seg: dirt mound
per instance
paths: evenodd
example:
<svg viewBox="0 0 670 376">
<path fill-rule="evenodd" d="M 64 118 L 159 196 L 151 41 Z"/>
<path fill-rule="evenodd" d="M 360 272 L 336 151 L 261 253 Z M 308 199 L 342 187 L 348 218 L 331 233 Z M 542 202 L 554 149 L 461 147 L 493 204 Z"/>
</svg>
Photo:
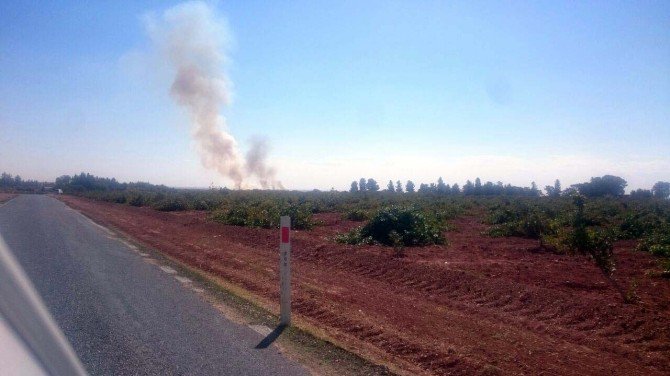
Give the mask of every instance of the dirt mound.
<svg viewBox="0 0 670 376">
<path fill-rule="evenodd" d="M 655 277 L 656 261 L 648 255 L 634 252 L 635 242 L 616 243 L 617 268 L 612 284 L 588 258 L 550 254 L 540 250 L 536 241 L 514 238 L 492 238 L 482 235 L 485 227 L 475 215 L 453 221 L 454 230 L 447 234 L 449 245 L 406 249 L 406 257 L 394 257 L 392 250 L 383 247 L 342 245 L 333 241 L 334 235 L 361 225 L 343 218 L 337 212 L 316 215 L 321 224 L 311 231 L 295 231 L 293 237 L 294 261 L 294 312 L 352 348 L 396 364 L 412 372 L 418 369 L 430 374 L 522 374 L 574 374 L 578 368 L 580 374 L 670 374 L 670 281 Z M 209 221 L 205 212 L 184 212 L 168 213 L 71 197 L 61 197 L 64 201 L 98 221 L 118 228 L 141 241 L 187 263 L 220 276 L 271 302 L 278 302 L 278 233 L 274 230 L 234 227 Z M 621 289 L 634 293 L 639 299 L 636 304 L 624 304 Z"/>
</svg>

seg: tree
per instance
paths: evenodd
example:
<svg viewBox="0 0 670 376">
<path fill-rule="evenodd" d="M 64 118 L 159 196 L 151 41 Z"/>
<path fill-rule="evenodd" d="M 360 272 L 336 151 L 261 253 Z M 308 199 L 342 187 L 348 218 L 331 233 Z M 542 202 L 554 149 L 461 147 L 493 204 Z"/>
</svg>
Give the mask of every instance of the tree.
<svg viewBox="0 0 670 376">
<path fill-rule="evenodd" d="M 573 185 L 574 188 L 578 190 L 580 194 L 590 197 L 600 197 L 608 195 L 615 196 L 620 196 L 624 195 L 627 184 L 626 180 L 620 177 L 610 175 L 606 175 L 601 177 L 592 177 L 589 183 L 587 182 Z"/>
<path fill-rule="evenodd" d="M 575 186 L 572 186 L 566 189 L 561 192 L 561 196 L 570 197 L 575 195 L 579 193 L 578 192 L 576 188 L 573 187 Z"/>
<path fill-rule="evenodd" d="M 366 186 L 366 190 L 368 191 L 372 191 L 374 192 L 379 191 L 380 188 L 378 184 L 373 178 L 369 178 L 367 181 Z"/>
<path fill-rule="evenodd" d="M 352 181 L 350 188 L 350 192 L 353 193 L 358 192 L 358 185 L 357 181 Z"/>
<path fill-rule="evenodd" d="M 464 186 L 462 191 L 464 195 L 472 195 L 474 192 L 474 187 L 473 183 L 469 180 L 467 180 Z"/>
<path fill-rule="evenodd" d="M 393 183 L 390 179 L 387 185 L 387 191 L 390 192 L 395 192 L 395 188 Z"/>
<path fill-rule="evenodd" d="M 666 199 L 670 196 L 670 182 L 664 182 L 660 181 L 656 183 L 655 183 L 652 189 L 652 193 L 655 197 L 659 198 Z"/>
<path fill-rule="evenodd" d="M 495 186 L 492 182 L 488 181 L 482 186 L 482 194 L 485 195 L 494 195 L 496 194 L 495 190 Z"/>
<path fill-rule="evenodd" d="M 631 191 L 630 196 L 634 198 L 649 198 L 653 197 L 653 195 L 651 190 L 642 189 L 639 189 Z"/>
<path fill-rule="evenodd" d="M 402 193 L 403 191 L 402 183 L 398 180 L 396 183 L 396 186 L 395 191 L 398 193 Z"/>
<path fill-rule="evenodd" d="M 477 195 L 481 195 L 482 193 L 482 185 L 481 181 L 479 177 L 477 177 L 475 181 L 474 190 L 474 194 Z"/>
<path fill-rule="evenodd" d="M 364 178 L 360 178 L 359 183 L 359 191 L 363 192 L 366 191 L 366 179 Z"/>
<path fill-rule="evenodd" d="M 458 184 L 456 183 L 455 182 L 451 189 L 451 192 L 454 194 L 460 194 L 461 192 L 461 190 Z"/>
<path fill-rule="evenodd" d="M 421 183 L 418 190 L 419 193 L 425 193 L 429 192 L 429 186 L 427 184 L 423 183 Z"/>
<path fill-rule="evenodd" d="M 556 196 L 554 192 L 554 187 L 549 185 L 545 186 L 545 191 L 547 196 L 551 197 L 555 197 Z"/>
<path fill-rule="evenodd" d="M 7 187 L 9 187 L 13 185 L 13 179 L 12 175 L 4 172 L 0 175 L 0 186 Z"/>
<path fill-rule="evenodd" d="M 415 184 L 410 180 L 408 180 L 406 184 L 406 191 L 409 193 L 414 193 L 415 191 Z"/>
<path fill-rule="evenodd" d="M 556 179 L 553 186 L 546 186 L 545 189 L 547 196 L 553 197 L 557 197 L 561 195 L 561 187 L 560 180 Z"/>
<path fill-rule="evenodd" d="M 531 188 L 530 190 L 531 196 L 539 196 L 541 192 L 539 190 L 537 187 L 537 184 L 533 181 L 531 184 Z"/>
<path fill-rule="evenodd" d="M 439 176 L 436 188 L 438 194 L 444 194 L 448 193 L 449 188 L 444 182 L 441 176 L 440 178 Z"/>
<path fill-rule="evenodd" d="M 68 190 L 71 179 L 72 178 L 68 175 L 63 175 L 55 179 L 55 188 L 59 189 Z"/>
</svg>

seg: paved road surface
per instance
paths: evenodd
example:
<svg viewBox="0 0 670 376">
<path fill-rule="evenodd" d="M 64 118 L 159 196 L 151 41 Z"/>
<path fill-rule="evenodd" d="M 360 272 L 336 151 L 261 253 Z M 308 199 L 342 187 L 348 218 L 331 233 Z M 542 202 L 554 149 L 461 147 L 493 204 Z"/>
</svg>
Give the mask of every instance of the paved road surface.
<svg viewBox="0 0 670 376">
<path fill-rule="evenodd" d="M 56 199 L 40 195 L 22 195 L 0 206 L 0 232 L 31 280 L 88 371 L 96 375 L 195 375 L 293 375 L 308 374 L 304 368 L 282 356 L 273 346 L 262 350 L 253 349 L 264 337 L 247 327 L 227 320 L 186 284 L 181 283 L 157 266 L 144 261 L 140 255 Z"/>
</svg>

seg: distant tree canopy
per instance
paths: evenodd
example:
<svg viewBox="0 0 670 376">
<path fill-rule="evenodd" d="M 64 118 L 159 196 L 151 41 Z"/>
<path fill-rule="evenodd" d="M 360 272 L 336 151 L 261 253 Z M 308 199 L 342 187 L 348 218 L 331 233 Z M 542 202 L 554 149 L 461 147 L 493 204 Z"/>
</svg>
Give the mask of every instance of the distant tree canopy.
<svg viewBox="0 0 670 376">
<path fill-rule="evenodd" d="M 481 178 L 476 178 L 474 183 L 468 179 L 462 190 L 456 182 L 452 185 L 445 182 L 443 178 L 439 177 L 436 183 L 421 183 L 417 190 L 415 183 L 408 179 L 404 190 L 401 182 L 389 180 L 383 192 L 401 193 L 405 192 L 410 194 L 414 193 L 440 195 L 457 195 L 462 194 L 468 196 L 492 196 L 499 195 L 522 196 L 540 196 L 541 194 L 534 182 L 528 187 L 519 187 L 509 184 L 505 185 L 499 181 L 495 183 L 488 181 L 482 184 Z M 361 179 L 360 183 L 352 182 L 350 192 L 363 191 L 378 191 L 379 187 L 377 183 L 374 179 Z M 558 192 L 560 192 L 560 184 L 557 180 L 558 186 Z M 364 189 L 360 188 L 360 184 L 364 184 Z"/>
<path fill-rule="evenodd" d="M 497 195 L 535 197 L 542 196 L 542 193 L 535 182 L 531 182 L 529 187 L 516 186 L 499 181 L 495 182 L 488 181 L 484 182 L 478 177 L 473 180 L 467 180 L 462 187 L 455 183 L 451 185 L 445 181 L 441 176 L 435 182 L 427 183 L 421 183 L 417 186 L 413 181 L 407 180 L 404 189 L 402 184 L 399 180 L 394 183 L 390 178 L 383 192 L 404 193 L 411 194 L 415 193 L 437 195 L 491 196 Z M 570 196 L 578 193 L 590 197 L 597 197 L 609 195 L 614 196 L 624 196 L 627 183 L 623 178 L 611 175 L 606 175 L 601 177 L 592 177 L 590 181 L 573 185 L 563 190 L 560 180 L 556 179 L 553 185 L 545 186 L 546 197 Z M 651 190 L 645 189 L 638 189 L 631 192 L 630 197 L 647 197 L 670 198 L 670 182 L 658 181 Z M 379 185 L 374 179 L 361 178 L 358 182 L 354 181 L 351 184 L 350 192 L 368 191 L 375 192 L 380 190 Z"/>
<path fill-rule="evenodd" d="M 366 190 L 366 183 L 367 183 L 365 178 L 360 178 L 358 186 L 359 191 L 362 192 Z"/>
<path fill-rule="evenodd" d="M 592 177 L 590 182 L 575 184 L 572 186 L 581 194 L 590 197 L 600 197 L 609 195 L 614 196 L 621 196 L 625 194 L 625 187 L 627 186 L 627 182 L 623 178 L 611 175 L 606 175 L 601 177 Z"/>
<path fill-rule="evenodd" d="M 639 189 L 631 191 L 630 196 L 634 198 L 649 198 L 653 197 L 652 191 L 651 190 L 643 189 Z"/>
<path fill-rule="evenodd" d="M 374 192 L 379 191 L 380 188 L 378 184 L 375 179 L 369 178 L 367 181 L 366 186 L 366 190 L 368 191 L 372 191 Z"/>
<path fill-rule="evenodd" d="M 474 194 L 474 187 L 473 183 L 469 180 L 467 180 L 463 187 L 463 189 L 462 191 L 464 195 L 470 195 Z"/>
<path fill-rule="evenodd" d="M 164 185 L 156 185 L 144 182 L 120 183 L 114 178 L 107 178 L 99 177 L 83 172 L 79 174 L 71 176 L 65 175 L 56 178 L 54 188 L 61 189 L 67 193 L 76 193 L 90 191 L 101 191 L 124 190 L 130 189 L 150 191 L 156 191 L 165 192 L 173 190 L 175 188 L 170 188 Z"/>
<path fill-rule="evenodd" d="M 546 186 L 545 189 L 547 196 L 553 197 L 557 197 L 561 195 L 561 187 L 560 180 L 556 179 L 553 186 Z"/>
<path fill-rule="evenodd" d="M 439 177 L 437 182 L 436 189 L 437 193 L 444 194 L 449 193 L 450 189 L 448 185 L 443 181 L 442 177 Z"/>
<path fill-rule="evenodd" d="M 482 185 L 481 180 L 478 176 L 475 180 L 474 189 L 473 193 L 475 194 L 473 195 L 482 195 Z"/>
<path fill-rule="evenodd" d="M 44 192 L 46 188 L 52 187 L 53 183 L 44 182 L 40 182 L 35 180 L 26 180 L 22 179 L 19 175 L 13 176 L 9 173 L 3 172 L 0 176 L 0 191 L 22 192 L 29 193 L 37 193 Z"/>
<path fill-rule="evenodd" d="M 670 182 L 664 182 L 660 181 L 656 183 L 655 183 L 651 191 L 654 197 L 665 199 L 669 198 L 670 196 Z"/>
</svg>

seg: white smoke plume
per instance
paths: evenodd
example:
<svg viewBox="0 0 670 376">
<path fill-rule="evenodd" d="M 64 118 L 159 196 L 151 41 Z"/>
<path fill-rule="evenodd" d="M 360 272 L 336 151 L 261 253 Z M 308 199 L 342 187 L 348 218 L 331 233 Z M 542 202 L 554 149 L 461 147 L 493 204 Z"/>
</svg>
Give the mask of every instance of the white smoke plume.
<svg viewBox="0 0 670 376">
<path fill-rule="evenodd" d="M 175 75 L 170 92 L 175 101 L 186 109 L 191 117 L 193 138 L 196 142 L 201 161 L 204 167 L 216 171 L 223 176 L 231 179 L 238 189 L 242 187 L 247 173 L 259 177 L 261 187 L 282 186 L 275 181 L 275 170 L 266 166 L 267 147 L 254 145 L 249 153 L 253 161 L 246 163 L 240 153 L 237 142 L 227 127 L 225 119 L 220 112 L 221 108 L 230 103 L 231 86 L 224 68 L 227 61 L 226 51 L 229 44 L 229 34 L 224 20 L 218 16 L 212 8 L 204 2 L 194 1 L 180 4 L 166 10 L 158 16 L 148 16 L 146 24 L 150 38 L 164 58 L 174 70 Z"/>
<path fill-rule="evenodd" d="M 257 177 L 262 188 L 265 189 L 284 189 L 283 185 L 276 178 L 276 171 L 274 167 L 268 166 L 266 162 L 269 151 L 269 146 L 267 140 L 263 138 L 254 138 L 251 143 L 251 147 L 246 155 L 246 169 L 248 174 L 253 175 Z"/>
</svg>

